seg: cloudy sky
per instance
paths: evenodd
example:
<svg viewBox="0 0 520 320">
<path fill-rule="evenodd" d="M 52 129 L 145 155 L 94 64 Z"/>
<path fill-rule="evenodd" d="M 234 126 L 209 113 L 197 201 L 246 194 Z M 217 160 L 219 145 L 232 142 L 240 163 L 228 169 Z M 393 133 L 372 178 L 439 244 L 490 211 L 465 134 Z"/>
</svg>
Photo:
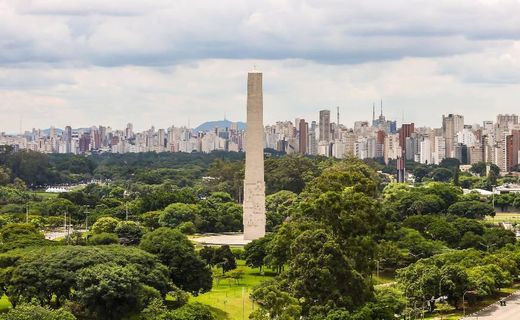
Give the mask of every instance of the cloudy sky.
<svg viewBox="0 0 520 320">
<path fill-rule="evenodd" d="M 455 0 L 409 1 L 281 0 L 262 1 L 238 0 L 201 1 L 163 0 L 0 0 L 0 131 L 18 132 L 21 121 L 24 128 L 72 125 L 76 127 L 102 124 L 120 128 L 132 121 L 137 129 L 190 124 L 194 126 L 204 121 L 217 119 L 244 120 L 247 71 L 255 66 L 264 73 L 264 105 L 265 121 L 292 120 L 297 117 L 315 120 L 320 109 L 340 107 L 342 122 L 351 126 L 354 120 L 371 119 L 372 102 L 382 99 L 386 115 L 397 120 L 413 121 L 420 125 L 439 126 L 442 113 L 460 113 L 465 115 L 467 124 L 495 118 L 496 113 L 520 113 L 520 0 Z"/>
</svg>

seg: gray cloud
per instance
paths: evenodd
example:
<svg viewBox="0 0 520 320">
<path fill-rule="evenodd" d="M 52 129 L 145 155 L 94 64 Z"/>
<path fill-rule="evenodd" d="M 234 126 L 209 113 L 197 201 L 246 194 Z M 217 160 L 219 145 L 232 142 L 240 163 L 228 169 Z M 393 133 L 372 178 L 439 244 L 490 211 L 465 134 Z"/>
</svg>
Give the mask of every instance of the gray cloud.
<svg viewBox="0 0 520 320">
<path fill-rule="evenodd" d="M 390 2 L 372 1 L 261 1 L 255 2 L 233 1 L 147 1 L 141 0 L 120 1 L 82 0 L 65 2 L 55 0 L 5 1 L 0 11 L 1 63 L 40 62 L 79 62 L 105 66 L 128 65 L 165 65 L 181 63 L 191 60 L 216 58 L 229 59 L 309 59 L 320 63 L 347 64 L 386 60 L 396 60 L 406 57 L 436 57 L 477 51 L 501 41 L 520 39 L 520 20 L 511 12 L 520 12 L 520 3 L 516 1 L 394 1 Z"/>
<path fill-rule="evenodd" d="M 233 120 L 244 120 L 245 73 L 255 64 L 265 73 L 266 122 L 298 117 L 316 119 L 318 109 L 340 105 L 344 122 L 351 125 L 354 120 L 370 118 L 372 101 L 383 97 L 389 117 L 400 120 L 404 112 L 405 120 L 433 126 L 439 126 L 441 113 L 462 112 L 469 123 L 492 118 L 499 112 L 518 112 L 514 105 L 520 98 L 520 20 L 515 13 L 520 12 L 520 2 L 512 0 L 437 0 L 354 1 L 314 0 L 221 1 L 143 0 L 108 1 L 104 0 L 0 0 L 0 122 L 3 126 L 0 130 L 17 131 L 20 116 L 28 127 L 65 126 L 85 126 L 98 123 L 121 127 L 131 120 L 139 128 L 195 123 L 226 116 Z"/>
</svg>

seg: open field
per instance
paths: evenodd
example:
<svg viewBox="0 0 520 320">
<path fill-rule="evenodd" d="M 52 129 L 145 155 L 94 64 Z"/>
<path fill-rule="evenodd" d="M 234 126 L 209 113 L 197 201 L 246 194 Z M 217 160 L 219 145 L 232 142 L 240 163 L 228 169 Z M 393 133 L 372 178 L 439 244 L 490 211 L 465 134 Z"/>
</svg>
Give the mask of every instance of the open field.
<svg viewBox="0 0 520 320">
<path fill-rule="evenodd" d="M 504 213 L 498 212 L 495 217 L 491 217 L 487 216 L 485 220 L 489 222 L 493 222 L 497 223 L 504 222 L 512 222 L 512 223 L 516 222 L 520 222 L 520 212 L 514 212 L 508 213 L 510 212 Z"/>
<path fill-rule="evenodd" d="M 42 191 L 32 191 L 34 192 L 30 192 L 30 193 L 40 197 L 44 199 L 55 198 L 60 194 L 56 193 L 53 193 Z"/>
<path fill-rule="evenodd" d="M 211 307 L 219 320 L 223 320 L 248 319 L 249 314 L 253 311 L 254 307 L 253 303 L 249 298 L 249 296 L 255 286 L 274 277 L 275 273 L 269 269 L 265 269 L 265 274 L 261 275 L 258 269 L 253 269 L 246 266 L 244 260 L 237 260 L 238 269 L 244 270 L 244 276 L 237 285 L 233 279 L 222 279 L 217 285 L 217 280 L 214 280 L 213 289 L 209 292 L 196 297 L 190 298 L 190 301 L 203 303 Z"/>
</svg>

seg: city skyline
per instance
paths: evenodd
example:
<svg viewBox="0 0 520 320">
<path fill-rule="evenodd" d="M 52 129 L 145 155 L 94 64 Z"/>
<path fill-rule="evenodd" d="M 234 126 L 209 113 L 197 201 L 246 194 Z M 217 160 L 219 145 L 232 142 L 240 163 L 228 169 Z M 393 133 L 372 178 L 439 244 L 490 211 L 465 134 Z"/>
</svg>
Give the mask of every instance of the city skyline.
<svg viewBox="0 0 520 320">
<path fill-rule="evenodd" d="M 496 164 L 504 173 L 513 170 L 519 165 L 520 153 L 520 122 L 517 114 L 496 114 L 496 121 L 484 120 L 480 123 L 470 124 L 465 121 L 464 115 L 450 113 L 441 117 L 442 121 L 433 127 L 423 126 L 413 123 L 400 123 L 384 115 L 381 101 L 380 114 L 376 117 L 375 104 L 372 108 L 372 121 L 355 121 L 353 128 L 341 124 L 339 108 L 336 109 L 336 123 L 331 116 L 331 109 L 319 110 L 317 121 L 312 119 L 296 118 L 292 121 L 281 121 L 263 126 L 257 122 L 254 147 L 271 149 L 288 154 L 317 155 L 340 158 L 352 155 L 361 159 L 382 159 L 386 164 L 391 160 L 397 160 L 401 173 L 398 178 L 404 182 L 404 160 L 410 160 L 426 164 L 440 164 L 445 158 L 457 158 L 463 165 L 484 162 Z M 183 152 L 187 153 L 220 151 L 247 152 L 248 135 L 243 123 L 224 121 L 211 123 L 214 127 L 206 125 L 194 129 L 185 127 L 152 128 L 142 131 L 136 130 L 131 122 L 124 129 L 107 127 L 102 125 L 77 129 L 67 126 L 62 130 L 52 127 L 47 131 L 35 128 L 20 135 L 7 135 L 0 132 L 0 145 L 10 145 L 16 150 L 25 149 L 47 153 L 71 153 L 76 154 L 156 152 Z"/>
<path fill-rule="evenodd" d="M 146 124 L 141 127 L 137 127 L 134 122 L 128 121 L 121 122 L 121 124 L 113 126 L 103 122 L 77 125 L 72 122 L 68 122 L 61 126 L 50 124 L 44 125 L 40 127 L 31 127 L 23 126 L 20 131 L 20 122 L 18 122 L 18 128 L 14 131 L 5 131 L 0 126 L 0 133 L 8 135 L 17 135 L 24 134 L 33 130 L 49 130 L 52 128 L 59 130 L 63 130 L 68 126 L 75 130 L 81 130 L 88 129 L 99 126 L 109 127 L 116 130 L 124 128 L 128 124 L 132 124 L 134 130 L 141 132 L 146 131 L 152 128 L 159 129 L 166 129 L 171 127 L 180 128 L 186 128 L 194 130 L 199 127 L 212 122 L 221 122 L 238 123 L 242 125 L 246 125 L 246 119 L 231 119 L 225 116 L 223 118 L 207 119 L 199 123 L 192 123 L 192 120 L 185 123 L 178 124 L 173 122 L 168 125 L 162 126 L 155 125 L 154 123 Z M 310 113 L 310 117 L 304 117 L 297 114 L 293 115 L 292 118 L 282 119 L 278 119 L 274 121 L 266 121 L 265 125 L 274 125 L 279 122 L 293 121 L 296 119 L 302 119 L 319 122 L 319 111 L 331 111 L 330 119 L 330 123 L 337 123 L 337 108 L 339 108 L 340 124 L 348 128 L 354 128 L 356 122 L 372 122 L 373 110 L 375 111 L 375 120 L 379 117 L 381 110 L 379 106 L 375 102 L 369 105 L 369 110 L 370 115 L 363 118 L 353 118 L 346 122 L 344 121 L 341 107 L 336 106 L 319 108 Z M 403 117 L 396 118 L 390 117 L 384 108 L 383 110 L 385 118 L 396 122 L 398 126 L 404 123 L 413 123 L 419 127 L 438 127 L 442 121 L 442 117 L 448 114 L 460 114 L 466 119 L 472 119 L 471 114 L 469 118 L 467 115 L 455 112 L 451 112 L 444 114 L 439 114 L 437 118 L 431 119 L 427 122 L 407 121 L 402 121 Z M 507 115 L 515 115 L 520 113 L 520 112 L 495 112 L 494 110 L 489 112 L 491 116 L 475 121 L 464 120 L 466 125 L 481 125 L 487 121 L 495 122 L 496 116 L 500 114 Z M 377 106 L 373 109 L 373 104 Z M 432 125 L 426 124 L 431 123 Z"/>
<path fill-rule="evenodd" d="M 153 124 L 159 127 L 193 124 L 225 116 L 236 121 L 245 119 L 243 90 L 244 74 L 255 65 L 265 74 L 265 120 L 269 123 L 294 117 L 311 118 L 317 109 L 341 107 L 343 123 L 351 125 L 350 119 L 369 119 L 371 101 L 383 99 L 388 117 L 399 120 L 405 114 L 405 121 L 433 126 L 439 115 L 455 112 L 465 114 L 468 122 L 490 119 L 497 113 L 515 113 L 520 99 L 520 23 L 511 13 L 520 11 L 518 1 L 396 2 L 366 1 L 362 3 L 327 1 L 260 1 L 253 3 L 234 1 L 191 3 L 162 0 L 151 3 L 137 0 L 114 4 L 82 0 L 67 3 L 52 0 L 16 1 L 0 0 L 0 92 L 0 131 L 17 132 L 22 118 L 24 128 L 43 127 L 53 124 L 60 128 L 75 121 L 79 124 L 102 123 L 115 127 L 131 122 L 141 130 Z"/>
</svg>

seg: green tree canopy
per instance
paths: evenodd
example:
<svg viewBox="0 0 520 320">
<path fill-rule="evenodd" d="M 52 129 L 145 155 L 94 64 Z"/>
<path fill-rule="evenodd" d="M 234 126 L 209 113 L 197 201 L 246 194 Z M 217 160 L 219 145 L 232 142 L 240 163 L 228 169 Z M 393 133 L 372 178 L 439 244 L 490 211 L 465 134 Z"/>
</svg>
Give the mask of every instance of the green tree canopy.
<svg viewBox="0 0 520 320">
<path fill-rule="evenodd" d="M 186 291 L 196 294 L 210 290 L 212 286 L 212 276 L 211 271 L 207 265 L 202 261 L 195 251 L 194 246 L 186 236 L 176 229 L 162 227 L 144 235 L 140 244 L 140 248 L 157 256 L 169 270 L 170 277 L 174 284 Z"/>
</svg>

